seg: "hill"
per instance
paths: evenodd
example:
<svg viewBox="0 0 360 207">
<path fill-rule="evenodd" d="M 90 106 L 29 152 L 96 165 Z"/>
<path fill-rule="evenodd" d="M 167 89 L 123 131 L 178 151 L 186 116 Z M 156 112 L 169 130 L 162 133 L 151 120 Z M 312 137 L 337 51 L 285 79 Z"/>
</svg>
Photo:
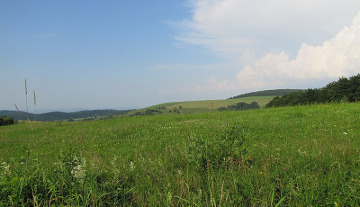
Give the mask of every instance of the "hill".
<svg viewBox="0 0 360 207">
<path fill-rule="evenodd" d="M 242 98 L 246 97 L 263 96 L 282 96 L 290 93 L 296 91 L 300 91 L 303 89 L 276 89 L 272 90 L 266 90 L 254 92 L 247 93 L 239 95 L 232 97 L 228 98 L 231 99 Z"/>
<path fill-rule="evenodd" d="M 282 96 L 290 93 L 296 91 L 302 91 L 302 89 L 275 89 L 273 90 L 266 90 L 254 92 L 243 94 L 226 99 L 222 100 L 203 100 L 197 101 L 177 102 L 173 102 L 155 105 L 146 108 L 133 111 L 127 114 L 128 116 L 141 115 L 146 115 L 180 113 L 186 113 L 184 114 L 207 112 L 217 110 L 223 108 L 227 108 L 242 102 L 249 104 L 255 102 L 261 107 L 259 108 L 264 108 L 274 97 L 278 96 Z"/>
<path fill-rule="evenodd" d="M 14 118 L 18 120 L 26 120 L 28 119 L 34 121 L 48 121 L 67 120 L 71 120 L 89 118 L 100 117 L 104 117 L 120 115 L 127 113 L 130 110 L 87 110 L 76 112 L 51 112 L 39 114 L 36 114 L 23 112 L 4 110 L 0 112 L 0 116 L 9 116 Z"/>
<path fill-rule="evenodd" d="M 229 99 L 219 100 L 205 100 L 199 101 L 177 102 L 167 103 L 151 106 L 146 108 L 133 111 L 126 114 L 130 116 L 137 115 L 143 115 L 166 114 L 172 114 L 183 113 L 187 114 L 194 113 L 199 113 L 212 111 L 216 111 L 220 108 L 229 106 L 234 105 L 240 102 L 248 103 L 249 104 L 253 102 L 257 102 L 260 108 L 264 108 L 266 105 L 274 96 L 254 96 L 248 97 Z"/>
</svg>

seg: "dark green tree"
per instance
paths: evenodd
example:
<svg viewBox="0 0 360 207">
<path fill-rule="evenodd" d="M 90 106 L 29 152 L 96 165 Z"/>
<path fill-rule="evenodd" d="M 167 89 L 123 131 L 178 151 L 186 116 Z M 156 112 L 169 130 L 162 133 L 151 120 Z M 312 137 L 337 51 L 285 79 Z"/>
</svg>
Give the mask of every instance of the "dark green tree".
<svg viewBox="0 0 360 207">
<path fill-rule="evenodd" d="M 359 74 L 356 76 L 350 77 L 349 82 L 348 100 L 351 102 L 360 101 L 360 74 Z"/>
<path fill-rule="evenodd" d="M 0 126 L 12 125 L 16 122 L 15 121 L 12 117 L 0 117 Z"/>
<path fill-rule="evenodd" d="M 342 77 L 337 81 L 332 82 L 328 84 L 324 87 L 319 89 L 308 89 L 304 91 L 298 91 L 292 92 L 283 96 L 278 96 L 272 99 L 265 107 L 275 107 L 286 106 L 301 105 L 319 103 L 336 102 L 345 101 L 354 102 L 360 100 L 360 74 L 349 78 Z"/>
</svg>

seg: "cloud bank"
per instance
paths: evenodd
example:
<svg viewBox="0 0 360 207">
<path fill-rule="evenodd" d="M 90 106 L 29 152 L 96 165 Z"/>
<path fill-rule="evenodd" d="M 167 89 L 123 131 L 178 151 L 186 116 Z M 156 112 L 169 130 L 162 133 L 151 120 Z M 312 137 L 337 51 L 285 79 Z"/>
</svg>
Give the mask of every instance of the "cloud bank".
<svg viewBox="0 0 360 207">
<path fill-rule="evenodd" d="M 236 76 L 239 87 L 247 88 L 286 87 L 287 84 L 306 80 L 315 81 L 323 79 L 336 78 L 343 76 L 350 76 L 360 72 L 360 58 L 359 54 L 360 48 L 360 0 L 296 0 L 292 1 L 284 0 L 254 1 L 244 0 L 190 0 L 190 6 L 193 12 L 192 20 L 186 20 L 181 23 L 184 32 L 175 39 L 185 43 L 202 46 L 209 49 L 232 62 L 236 62 L 239 66 L 239 71 Z M 227 80 L 220 87 L 226 89 Z"/>
<path fill-rule="evenodd" d="M 303 43 L 297 54 L 296 58 L 292 59 L 285 52 L 275 53 L 270 53 L 254 63 L 247 66 L 237 74 L 237 77 L 240 82 L 250 82 L 255 87 L 262 87 L 270 85 L 275 82 L 281 85 L 285 83 L 300 80 L 317 80 L 325 78 L 337 78 L 343 76 L 348 77 L 356 74 L 360 72 L 360 12 L 354 19 L 351 26 L 345 27 L 333 38 L 324 42 L 319 46 L 314 46 Z"/>
</svg>

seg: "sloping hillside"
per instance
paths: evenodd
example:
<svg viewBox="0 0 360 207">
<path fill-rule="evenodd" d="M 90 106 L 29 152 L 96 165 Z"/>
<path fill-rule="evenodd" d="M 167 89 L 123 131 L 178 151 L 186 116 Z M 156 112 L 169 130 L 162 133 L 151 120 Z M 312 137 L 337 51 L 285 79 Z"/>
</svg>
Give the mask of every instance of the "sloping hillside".
<svg viewBox="0 0 360 207">
<path fill-rule="evenodd" d="M 167 103 L 156 105 L 142 109 L 136 110 L 128 113 L 128 115 L 153 115 L 158 114 L 181 113 L 187 113 L 185 114 L 194 113 L 199 113 L 204 112 L 215 111 L 222 107 L 227 107 L 231 105 L 234 105 L 240 102 L 250 103 L 252 102 L 256 102 L 259 104 L 260 108 L 264 108 L 265 106 L 274 96 L 254 96 L 252 97 L 246 97 L 233 99 L 215 100 L 190 101 L 186 102 L 177 102 Z"/>
<path fill-rule="evenodd" d="M 136 115 L 153 115 L 157 114 L 180 113 L 196 113 L 207 112 L 234 105 L 240 102 L 244 102 L 249 104 L 256 101 L 260 108 L 264 108 L 274 97 L 278 96 L 282 96 L 290 93 L 296 91 L 302 91 L 302 89 L 275 89 L 273 90 L 266 90 L 254 92 L 243 94 L 226 99 L 222 100 L 203 100 L 197 101 L 177 102 L 173 102 L 160 104 L 137 110 L 127 113 L 131 116 Z"/>
<path fill-rule="evenodd" d="M 254 92 L 247 93 L 239 95 L 229 98 L 230 99 L 242 98 L 246 97 L 263 96 L 282 96 L 290 93 L 296 91 L 302 91 L 302 89 L 275 89 L 273 90 L 266 90 Z"/>
</svg>

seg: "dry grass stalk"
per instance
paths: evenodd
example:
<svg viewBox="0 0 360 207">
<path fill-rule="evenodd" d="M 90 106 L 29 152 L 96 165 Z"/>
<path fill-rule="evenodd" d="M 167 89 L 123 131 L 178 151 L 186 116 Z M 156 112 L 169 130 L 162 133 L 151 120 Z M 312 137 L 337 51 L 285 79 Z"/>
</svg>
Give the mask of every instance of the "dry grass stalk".
<svg viewBox="0 0 360 207">
<path fill-rule="evenodd" d="M 26 102 L 27 114 L 28 112 L 28 107 L 27 94 L 28 94 L 27 91 L 27 82 L 25 77 L 25 92 L 26 98 Z M 28 117 L 27 118 L 28 120 Z"/>
<path fill-rule="evenodd" d="M 18 112 L 20 113 L 20 111 L 16 104 L 14 104 L 15 107 Z"/>
<path fill-rule="evenodd" d="M 35 108 L 35 115 L 36 113 L 36 94 L 34 89 L 33 92 L 33 101 Z"/>
</svg>

